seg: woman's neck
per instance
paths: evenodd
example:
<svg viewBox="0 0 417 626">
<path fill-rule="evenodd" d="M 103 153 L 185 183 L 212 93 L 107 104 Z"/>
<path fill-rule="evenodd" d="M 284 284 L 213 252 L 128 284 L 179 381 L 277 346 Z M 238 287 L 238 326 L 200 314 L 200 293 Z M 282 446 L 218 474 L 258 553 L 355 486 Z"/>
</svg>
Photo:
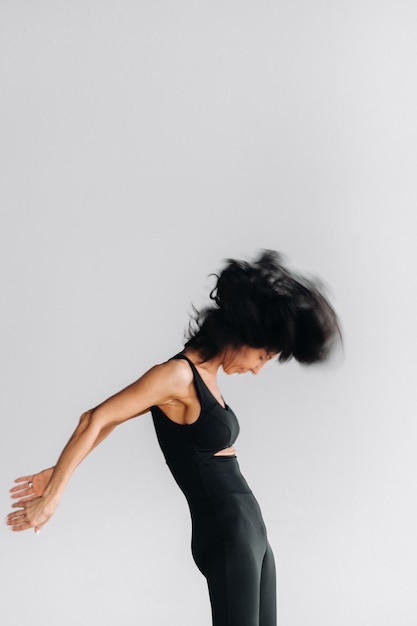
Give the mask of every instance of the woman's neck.
<svg viewBox="0 0 417 626">
<path fill-rule="evenodd" d="M 207 360 L 203 360 L 203 358 L 197 350 L 193 349 L 185 349 L 184 354 L 197 366 L 205 370 L 214 376 L 216 376 L 218 370 L 222 364 L 223 360 L 223 351 L 221 354 L 213 356 L 213 357 Z"/>
</svg>

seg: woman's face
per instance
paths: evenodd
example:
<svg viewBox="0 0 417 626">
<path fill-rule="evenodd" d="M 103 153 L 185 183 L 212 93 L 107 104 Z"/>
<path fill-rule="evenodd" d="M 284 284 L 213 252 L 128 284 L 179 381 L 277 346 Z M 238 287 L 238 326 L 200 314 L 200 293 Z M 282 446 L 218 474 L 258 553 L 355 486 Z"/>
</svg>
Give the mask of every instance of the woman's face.
<svg viewBox="0 0 417 626">
<path fill-rule="evenodd" d="M 266 363 L 277 355 L 279 353 L 273 353 L 263 348 L 254 348 L 247 346 L 240 346 L 236 347 L 232 346 L 228 346 L 225 350 L 223 357 L 222 364 L 223 369 L 226 374 L 242 373 L 251 372 L 256 375 L 258 374 Z"/>
</svg>

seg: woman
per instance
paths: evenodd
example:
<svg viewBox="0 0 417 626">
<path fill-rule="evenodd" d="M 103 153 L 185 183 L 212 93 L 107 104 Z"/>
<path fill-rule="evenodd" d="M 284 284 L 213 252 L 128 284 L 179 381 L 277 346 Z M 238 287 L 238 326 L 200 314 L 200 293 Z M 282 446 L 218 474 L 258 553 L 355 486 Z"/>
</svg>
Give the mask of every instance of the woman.
<svg viewBox="0 0 417 626">
<path fill-rule="evenodd" d="M 80 422 L 54 467 L 32 476 L 20 477 L 12 490 L 12 497 L 19 499 L 6 519 L 12 530 L 19 531 L 33 528 L 38 533 L 53 514 L 62 496 L 66 484 L 77 465 L 120 423 L 151 411 L 159 443 L 171 472 L 188 501 L 192 520 L 192 551 L 195 562 L 208 581 L 214 626 L 276 626 L 276 592 L 274 560 L 258 504 L 239 469 L 234 446 L 239 430 L 237 419 L 230 407 L 225 404 L 217 385 L 216 375 L 220 366 L 228 374 L 250 372 L 257 374 L 268 361 L 277 355 L 282 363 L 293 356 L 302 363 L 313 363 L 327 357 L 333 339 L 340 334 L 336 315 L 316 284 L 292 273 L 283 266 L 280 254 L 265 250 L 251 263 L 229 260 L 211 294 L 214 305 L 197 314 L 190 326 L 189 337 L 183 351 L 164 363 L 154 366 L 137 381 L 81 416 Z"/>
</svg>

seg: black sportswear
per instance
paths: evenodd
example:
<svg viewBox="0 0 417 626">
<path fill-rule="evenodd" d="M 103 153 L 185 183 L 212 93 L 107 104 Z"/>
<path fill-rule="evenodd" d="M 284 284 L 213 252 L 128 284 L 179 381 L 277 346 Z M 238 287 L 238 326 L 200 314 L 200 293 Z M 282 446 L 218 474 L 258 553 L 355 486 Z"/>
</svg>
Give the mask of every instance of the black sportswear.
<svg viewBox="0 0 417 626">
<path fill-rule="evenodd" d="M 193 372 L 194 382 L 201 406 L 201 413 L 196 421 L 188 425 L 178 424 L 169 419 L 159 407 L 152 407 L 151 411 L 159 443 L 169 468 L 188 502 L 192 520 L 192 553 L 197 566 L 206 578 L 208 583 L 214 626 L 276 626 L 276 590 L 274 558 L 267 539 L 266 530 L 258 504 L 240 471 L 236 456 L 215 456 L 216 452 L 233 445 L 239 432 L 238 420 L 229 406 L 223 407 L 208 389 L 191 360 L 181 353 L 172 358 L 187 360 Z"/>
</svg>

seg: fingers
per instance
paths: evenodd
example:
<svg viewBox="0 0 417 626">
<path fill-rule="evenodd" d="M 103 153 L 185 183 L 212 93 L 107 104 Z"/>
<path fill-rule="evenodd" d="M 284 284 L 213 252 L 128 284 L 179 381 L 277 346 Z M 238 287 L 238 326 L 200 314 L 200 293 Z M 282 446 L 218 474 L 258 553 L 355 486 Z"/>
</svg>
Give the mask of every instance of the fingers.
<svg viewBox="0 0 417 626">
<path fill-rule="evenodd" d="M 33 527 L 33 523 L 29 521 L 23 513 L 22 515 L 18 516 L 14 516 L 7 519 L 6 523 L 12 531 L 17 532 L 27 530 Z M 34 527 L 35 533 L 39 535 L 40 527 Z"/>
<path fill-rule="evenodd" d="M 35 526 L 34 518 L 33 503 L 27 508 L 28 499 L 24 499 L 12 504 L 12 508 L 15 510 L 8 514 L 6 518 L 6 523 L 11 529 L 11 530 L 16 532 L 26 530 Z M 36 523 L 36 528 L 40 529 L 43 524 Z"/>
<path fill-rule="evenodd" d="M 31 527 L 30 523 L 26 516 L 26 511 L 24 508 L 20 508 L 20 510 L 10 513 L 6 518 L 6 524 L 10 526 L 12 531 L 18 531 L 25 530 Z M 16 508 L 20 504 L 18 503 L 11 505 Z"/>
<path fill-rule="evenodd" d="M 18 492 L 20 491 L 28 488 L 29 482 L 27 482 L 23 485 L 20 484 L 13 487 L 9 490 L 11 494 L 12 493 Z"/>
<path fill-rule="evenodd" d="M 30 482 L 32 480 L 32 476 L 31 475 L 29 476 L 25 476 L 17 478 L 16 478 L 14 482 L 21 482 L 25 481 Z"/>
<path fill-rule="evenodd" d="M 31 522 L 25 521 L 27 520 L 23 520 L 21 521 L 17 521 L 13 524 L 9 524 L 10 527 L 13 532 L 18 532 L 30 529 L 32 527 L 30 523 Z"/>
<path fill-rule="evenodd" d="M 10 521 L 18 520 L 21 521 L 21 519 L 26 517 L 28 512 L 27 511 L 25 506 L 26 500 L 21 500 L 21 501 L 14 503 L 11 505 L 13 509 L 18 509 L 9 513 L 6 519 Z"/>
<path fill-rule="evenodd" d="M 37 496 L 33 490 L 33 489 L 26 488 L 16 492 L 14 494 L 10 494 L 12 499 L 20 498 L 24 498 L 27 500 Z"/>
<path fill-rule="evenodd" d="M 38 494 L 34 493 L 31 493 L 26 496 L 25 497 L 23 493 L 21 497 L 22 499 L 22 501 L 27 502 L 39 497 Z M 15 498 L 20 497 L 18 496 L 14 496 Z"/>
<path fill-rule="evenodd" d="M 29 496 L 33 496 L 34 492 L 33 480 L 33 476 L 25 476 L 23 477 L 19 477 L 14 481 L 18 484 L 10 489 L 10 493 L 12 498 L 17 498 Z M 21 485 L 20 483 L 25 483 Z"/>
<path fill-rule="evenodd" d="M 16 508 L 21 507 L 19 508 L 25 509 L 25 503 L 28 501 L 25 499 L 23 499 L 16 502 L 11 505 L 13 507 L 11 508 Z"/>
<path fill-rule="evenodd" d="M 11 496 L 11 498 L 16 498 L 23 497 L 32 493 L 34 492 L 28 487 L 24 487 L 26 488 L 21 488 L 14 490 L 10 490 Z"/>
</svg>

